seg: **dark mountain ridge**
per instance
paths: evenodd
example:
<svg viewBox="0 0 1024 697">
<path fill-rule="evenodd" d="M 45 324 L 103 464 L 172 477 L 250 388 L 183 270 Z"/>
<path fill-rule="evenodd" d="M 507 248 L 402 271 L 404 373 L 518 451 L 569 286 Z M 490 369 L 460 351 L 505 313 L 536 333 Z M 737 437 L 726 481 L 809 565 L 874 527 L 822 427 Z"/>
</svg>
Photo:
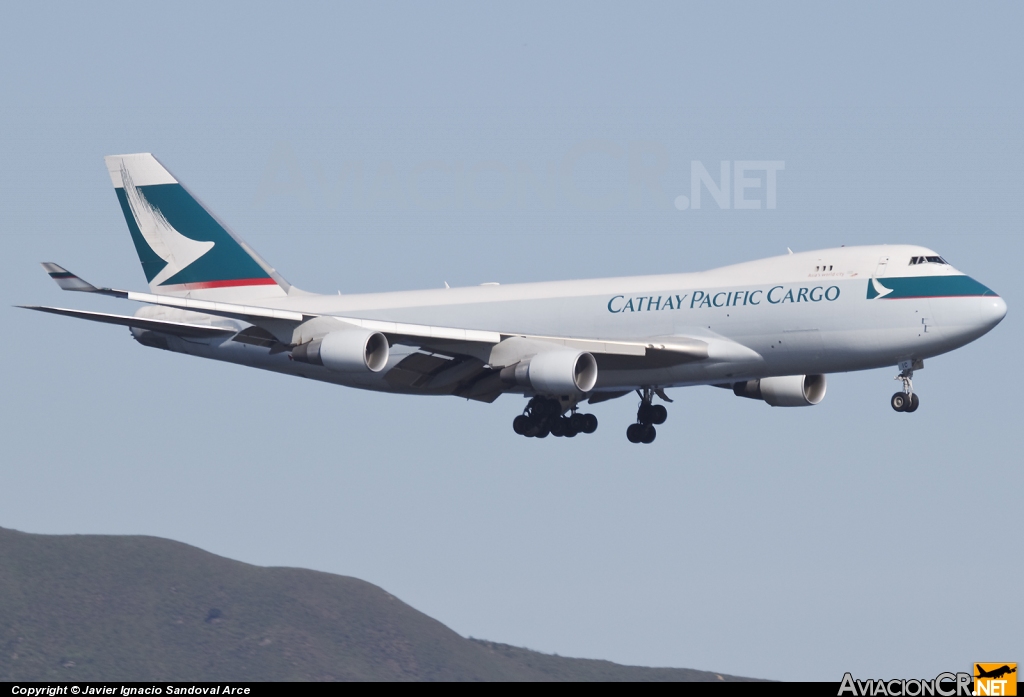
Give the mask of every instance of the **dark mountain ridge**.
<svg viewBox="0 0 1024 697">
<path fill-rule="evenodd" d="M 0 680 L 148 681 L 277 680 L 634 680 L 715 681 L 741 678 L 697 670 L 624 666 L 605 661 L 558 657 L 497 643 L 464 638 L 376 586 L 354 578 L 296 568 L 259 567 L 221 557 L 182 543 L 148 536 L 36 535 L 0 528 Z"/>
</svg>

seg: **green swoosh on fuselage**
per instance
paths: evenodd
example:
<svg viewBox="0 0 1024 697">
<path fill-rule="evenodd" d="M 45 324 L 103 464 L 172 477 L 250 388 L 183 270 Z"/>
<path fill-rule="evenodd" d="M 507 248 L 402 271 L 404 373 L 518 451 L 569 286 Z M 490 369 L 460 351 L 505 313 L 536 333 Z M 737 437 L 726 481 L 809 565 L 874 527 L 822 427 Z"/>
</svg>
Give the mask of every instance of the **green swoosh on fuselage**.
<svg viewBox="0 0 1024 697">
<path fill-rule="evenodd" d="M 880 297 L 870 280 L 867 283 L 867 299 L 882 299 L 886 300 L 899 299 L 937 297 L 965 297 L 998 296 L 995 292 L 973 279 L 965 275 L 948 276 L 900 277 L 876 279 L 878 283 L 893 291 Z"/>
</svg>

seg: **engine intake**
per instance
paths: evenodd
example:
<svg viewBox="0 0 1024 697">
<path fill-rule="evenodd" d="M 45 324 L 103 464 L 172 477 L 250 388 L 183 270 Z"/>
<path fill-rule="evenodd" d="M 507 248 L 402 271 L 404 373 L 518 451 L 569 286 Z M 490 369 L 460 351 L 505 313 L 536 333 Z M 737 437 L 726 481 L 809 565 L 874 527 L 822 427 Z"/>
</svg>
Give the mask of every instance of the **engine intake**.
<svg viewBox="0 0 1024 697">
<path fill-rule="evenodd" d="M 386 366 L 389 356 L 389 345 L 385 336 L 379 332 L 358 329 L 331 332 L 322 337 L 297 346 L 291 352 L 292 359 L 300 362 L 322 366 L 337 372 L 379 372 Z"/>
<path fill-rule="evenodd" d="M 596 384 L 598 373 L 597 361 L 591 353 L 568 350 L 556 350 L 537 354 L 512 366 L 504 368 L 501 372 L 501 377 L 506 381 L 529 387 L 538 394 L 550 396 L 560 396 L 575 395 L 591 391 Z"/>
<path fill-rule="evenodd" d="M 817 405 L 824 398 L 826 390 L 826 377 L 822 375 L 797 375 L 793 376 L 772 377 L 732 384 L 733 392 L 738 396 L 763 400 L 772 406 L 789 407 Z"/>
</svg>

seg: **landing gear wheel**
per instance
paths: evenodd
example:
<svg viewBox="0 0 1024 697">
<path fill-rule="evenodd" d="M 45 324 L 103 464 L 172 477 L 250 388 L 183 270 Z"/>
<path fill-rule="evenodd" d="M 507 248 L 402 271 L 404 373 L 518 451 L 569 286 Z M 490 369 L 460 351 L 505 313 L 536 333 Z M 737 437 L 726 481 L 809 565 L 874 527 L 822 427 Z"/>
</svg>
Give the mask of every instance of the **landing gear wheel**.
<svg viewBox="0 0 1024 697">
<path fill-rule="evenodd" d="M 900 372 L 894 379 L 901 381 L 903 386 L 903 392 L 892 395 L 891 404 L 894 410 L 910 413 L 916 411 L 920 403 L 918 395 L 914 392 L 912 380 L 915 368 L 919 369 L 923 368 L 923 361 L 907 359 L 898 364 Z"/>
<path fill-rule="evenodd" d="M 531 399 L 521 415 L 514 418 L 512 427 L 516 433 L 531 438 L 543 438 L 549 435 L 556 437 L 574 437 L 581 433 L 591 434 L 596 430 L 598 422 L 596 416 L 576 412 L 576 406 L 572 404 L 570 413 L 565 413 L 565 404 L 558 399 L 535 394 Z"/>
<path fill-rule="evenodd" d="M 637 422 L 627 429 L 627 436 L 631 442 L 648 444 L 654 441 L 656 437 L 655 425 L 663 424 L 666 420 L 668 415 L 667 409 L 662 405 L 651 404 L 655 392 L 667 400 L 663 393 L 653 388 L 648 387 L 636 390 L 641 399 L 637 413 Z"/>
</svg>

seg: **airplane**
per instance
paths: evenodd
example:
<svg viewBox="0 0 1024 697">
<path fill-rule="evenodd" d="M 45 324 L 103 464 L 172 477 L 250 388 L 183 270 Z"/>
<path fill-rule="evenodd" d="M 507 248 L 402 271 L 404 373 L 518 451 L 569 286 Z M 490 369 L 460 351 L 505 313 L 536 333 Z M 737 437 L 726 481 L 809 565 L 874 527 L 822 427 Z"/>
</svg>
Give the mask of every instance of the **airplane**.
<svg viewBox="0 0 1024 697">
<path fill-rule="evenodd" d="M 1016 667 L 1011 668 L 1009 665 L 1005 665 L 987 672 L 979 666 L 981 665 L 976 665 L 976 669 L 977 673 L 975 677 L 980 678 L 990 678 L 997 679 L 1009 674 L 1016 672 Z"/>
<path fill-rule="evenodd" d="M 314 294 L 293 286 L 222 222 L 150 153 L 106 156 L 105 163 L 150 288 L 148 293 L 94 286 L 55 263 L 42 264 L 62 290 L 99 294 L 144 303 L 132 316 L 39 306 L 30 309 L 127 327 L 141 345 L 369 390 L 416 395 L 450 395 L 488 403 L 509 392 L 530 398 L 512 424 L 515 433 L 528 437 L 571 437 L 596 431 L 597 418 L 578 409 L 635 392 L 640 398 L 636 420 L 625 431 L 629 442 L 650 444 L 667 417 L 668 388 L 710 384 L 777 407 L 813 406 L 826 396 L 826 374 L 897 366 L 902 387 L 889 401 L 895 412 L 914 413 L 921 402 L 911 380 L 926 360 L 968 344 L 993 329 L 1006 316 L 1007 303 L 989 288 L 959 271 L 931 249 L 908 245 L 853 246 L 782 255 L 695 273 L 462 287 L 364 294 Z"/>
</svg>

